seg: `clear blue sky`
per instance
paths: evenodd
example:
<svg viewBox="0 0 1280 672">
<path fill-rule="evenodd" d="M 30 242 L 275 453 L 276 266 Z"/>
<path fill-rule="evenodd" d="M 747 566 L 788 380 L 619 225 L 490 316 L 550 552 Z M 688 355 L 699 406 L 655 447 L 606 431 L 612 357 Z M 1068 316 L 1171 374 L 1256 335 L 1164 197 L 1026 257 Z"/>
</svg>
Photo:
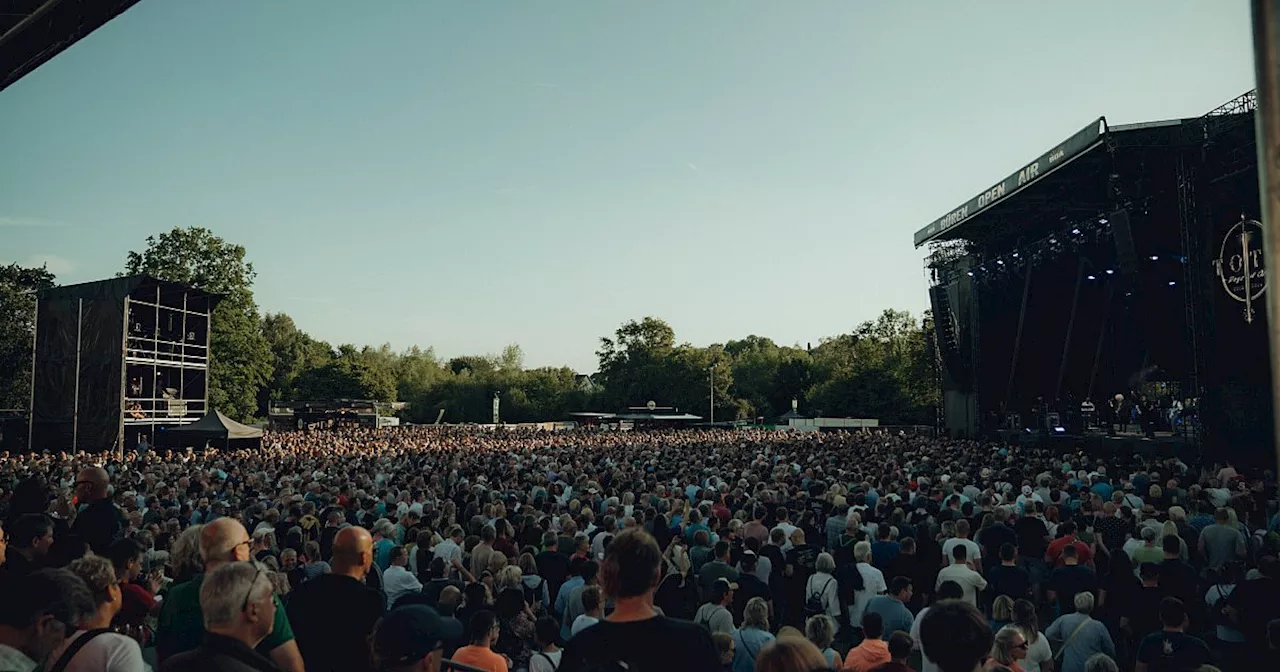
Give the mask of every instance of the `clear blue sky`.
<svg viewBox="0 0 1280 672">
<path fill-rule="evenodd" d="M 561 364 L 594 371 L 597 339 L 630 318 L 654 314 L 672 323 L 679 339 L 703 345 L 753 333 L 800 345 L 842 332 L 890 307 L 918 312 L 927 307 L 926 283 L 911 234 L 1103 114 L 1114 124 L 1200 114 L 1253 87 L 1247 3 L 1242 0 L 1023 2 L 681 0 L 517 2 L 183 1 L 142 3 L 0 94 L 0 261 L 47 261 L 65 283 L 111 276 L 147 235 L 179 225 L 201 225 L 246 247 L 259 272 L 256 295 L 263 311 L 288 311 L 303 329 L 332 342 L 433 346 L 442 356 L 491 352 L 519 342 L 530 365 Z"/>
</svg>

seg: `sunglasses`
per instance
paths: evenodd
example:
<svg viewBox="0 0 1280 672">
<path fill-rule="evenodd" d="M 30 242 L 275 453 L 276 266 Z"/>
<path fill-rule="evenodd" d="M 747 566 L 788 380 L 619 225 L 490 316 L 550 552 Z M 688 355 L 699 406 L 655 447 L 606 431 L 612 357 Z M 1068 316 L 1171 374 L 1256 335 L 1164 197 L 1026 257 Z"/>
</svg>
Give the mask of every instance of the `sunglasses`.
<svg viewBox="0 0 1280 672">
<path fill-rule="evenodd" d="M 251 581 L 242 602 L 241 610 L 242 612 L 247 611 L 252 593 L 256 585 L 257 581 L 264 573 L 263 567 L 257 567 L 257 570 L 252 581 Z"/>
</svg>

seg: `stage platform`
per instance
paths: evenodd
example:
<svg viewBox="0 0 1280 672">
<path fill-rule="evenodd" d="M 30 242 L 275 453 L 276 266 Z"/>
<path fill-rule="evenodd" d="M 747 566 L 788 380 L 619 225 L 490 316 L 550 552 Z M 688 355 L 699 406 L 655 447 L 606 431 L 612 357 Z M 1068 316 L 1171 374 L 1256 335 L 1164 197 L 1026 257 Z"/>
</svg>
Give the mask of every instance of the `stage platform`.
<svg viewBox="0 0 1280 672">
<path fill-rule="evenodd" d="M 1083 449 L 1087 454 L 1103 457 L 1125 454 L 1137 454 L 1149 457 L 1178 457 L 1189 458 L 1199 456 L 1200 442 L 1194 434 L 1190 437 L 1165 431 L 1156 432 L 1153 439 L 1136 432 L 1119 432 L 1110 436 L 1103 430 L 1089 430 L 1082 434 L 1046 434 L 1042 432 L 1021 432 L 1003 429 L 999 433 L 1001 440 L 1015 444 L 1046 446 L 1060 453 L 1074 452 Z"/>
</svg>

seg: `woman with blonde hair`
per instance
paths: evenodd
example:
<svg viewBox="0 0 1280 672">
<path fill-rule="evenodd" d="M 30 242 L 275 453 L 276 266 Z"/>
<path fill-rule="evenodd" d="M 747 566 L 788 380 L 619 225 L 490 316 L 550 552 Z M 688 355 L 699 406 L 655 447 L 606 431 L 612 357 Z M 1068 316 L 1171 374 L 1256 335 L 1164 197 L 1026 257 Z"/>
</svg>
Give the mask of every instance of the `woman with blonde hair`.
<svg viewBox="0 0 1280 672">
<path fill-rule="evenodd" d="M 996 632 L 989 659 L 987 663 L 987 669 L 991 669 L 996 665 L 1002 665 L 1015 672 L 1024 672 L 1020 662 L 1027 658 L 1028 641 L 1018 628 L 1011 626 L 1006 626 Z"/>
<path fill-rule="evenodd" d="M 818 648 L 826 659 L 828 667 L 834 670 L 839 669 L 841 658 L 839 653 L 831 647 L 836 631 L 836 623 L 831 617 L 823 614 L 810 617 L 805 623 L 805 637 Z"/>
<path fill-rule="evenodd" d="M 692 620 L 698 606 L 698 591 L 696 582 L 691 576 L 691 561 L 683 546 L 679 542 L 679 538 L 673 538 L 666 551 L 662 555 L 661 561 L 663 576 L 654 595 L 655 605 L 661 609 L 666 616 L 688 620 Z"/>
<path fill-rule="evenodd" d="M 1014 601 L 1010 596 L 1002 594 L 996 597 L 992 604 L 990 624 L 993 631 L 997 631 L 1004 627 L 1013 623 L 1014 619 Z"/>
<path fill-rule="evenodd" d="M 802 637 L 788 635 L 780 637 L 761 651 L 758 657 L 755 672 L 811 672 L 827 668 L 827 662 L 822 653 L 813 643 Z"/>
<path fill-rule="evenodd" d="M 769 632 L 770 626 L 768 618 L 769 609 L 768 604 L 763 598 L 755 597 L 749 600 L 744 608 L 742 627 L 732 632 L 735 648 L 735 654 L 731 668 L 732 672 L 752 672 L 756 667 L 756 662 L 760 652 L 776 638 Z"/>
<path fill-rule="evenodd" d="M 1168 520 L 1163 523 L 1160 536 L 1162 540 L 1170 536 L 1178 538 L 1180 547 L 1179 557 L 1182 562 L 1189 562 L 1189 551 L 1188 546 L 1185 541 L 1181 537 L 1176 523 L 1172 520 Z"/>
</svg>

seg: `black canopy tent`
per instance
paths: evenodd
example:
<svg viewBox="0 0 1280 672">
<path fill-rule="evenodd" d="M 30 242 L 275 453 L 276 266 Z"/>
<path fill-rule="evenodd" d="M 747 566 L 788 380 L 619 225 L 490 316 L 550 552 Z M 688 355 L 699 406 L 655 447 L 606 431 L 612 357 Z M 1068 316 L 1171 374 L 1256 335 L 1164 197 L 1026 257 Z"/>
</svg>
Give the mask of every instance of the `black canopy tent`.
<svg viewBox="0 0 1280 672">
<path fill-rule="evenodd" d="M 232 442 L 247 442 L 260 443 L 263 433 L 261 429 L 245 425 L 229 418 L 217 410 L 212 410 L 198 421 L 186 425 L 170 428 L 156 434 L 157 444 L 168 447 L 202 446 L 221 443 L 225 447 L 229 447 Z"/>
</svg>

